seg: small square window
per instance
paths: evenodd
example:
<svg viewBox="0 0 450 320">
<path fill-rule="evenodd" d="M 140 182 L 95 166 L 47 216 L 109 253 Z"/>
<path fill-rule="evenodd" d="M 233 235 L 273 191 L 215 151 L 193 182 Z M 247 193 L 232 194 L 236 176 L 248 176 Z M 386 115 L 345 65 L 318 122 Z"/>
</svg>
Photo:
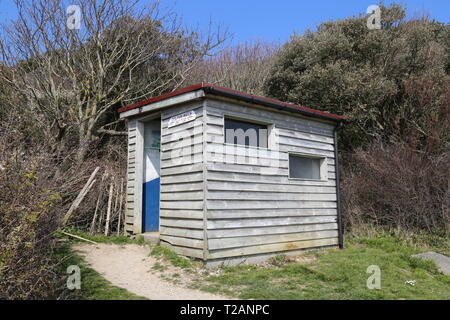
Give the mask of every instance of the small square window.
<svg viewBox="0 0 450 320">
<path fill-rule="evenodd" d="M 325 164 L 325 158 L 319 158 L 311 157 L 289 154 L 289 178 L 310 179 L 322 179 L 326 178 L 323 171 L 327 171 L 323 168 Z"/>
<path fill-rule="evenodd" d="M 224 120 L 225 128 L 225 143 L 257 147 L 266 148 L 268 147 L 268 129 L 267 125 L 260 124 L 237 120 L 225 118 Z"/>
</svg>

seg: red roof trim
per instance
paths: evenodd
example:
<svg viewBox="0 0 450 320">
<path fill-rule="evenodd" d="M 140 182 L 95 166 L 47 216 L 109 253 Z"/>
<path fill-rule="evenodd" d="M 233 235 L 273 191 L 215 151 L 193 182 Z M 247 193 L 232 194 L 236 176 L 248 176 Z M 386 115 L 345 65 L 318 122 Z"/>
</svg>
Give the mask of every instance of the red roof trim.
<svg viewBox="0 0 450 320">
<path fill-rule="evenodd" d="M 186 93 L 202 89 L 206 89 L 211 88 L 214 94 L 214 89 L 229 93 L 236 96 L 237 100 L 241 96 L 250 99 L 254 99 L 257 104 L 258 101 L 264 101 L 273 104 L 295 109 L 320 116 L 325 116 L 323 117 L 339 120 L 346 120 L 346 118 L 344 117 L 313 109 L 292 104 L 286 103 L 276 100 L 268 98 L 257 96 L 251 94 L 245 93 L 230 89 L 221 87 L 207 83 L 200 83 L 177 90 L 167 94 L 162 95 L 152 98 L 121 108 L 117 110 L 120 113 L 143 106 L 152 103 L 163 100 Z"/>
<path fill-rule="evenodd" d="M 201 83 L 197 84 L 180 89 L 172 92 L 155 97 L 142 101 L 136 103 L 128 106 L 117 109 L 119 110 L 116 111 L 120 113 L 133 109 L 152 103 L 176 96 L 203 88 L 205 84 Z"/>
</svg>

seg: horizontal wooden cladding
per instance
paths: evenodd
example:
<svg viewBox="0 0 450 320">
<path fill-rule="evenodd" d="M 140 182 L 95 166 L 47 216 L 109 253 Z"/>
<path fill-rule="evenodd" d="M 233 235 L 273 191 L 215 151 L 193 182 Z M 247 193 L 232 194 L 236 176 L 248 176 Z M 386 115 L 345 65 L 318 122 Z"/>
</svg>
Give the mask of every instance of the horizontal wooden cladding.
<svg viewBox="0 0 450 320">
<path fill-rule="evenodd" d="M 278 128 L 276 128 L 279 139 L 288 138 L 292 139 L 293 138 L 318 142 L 329 144 L 334 144 L 334 138 L 328 136 L 318 135 L 319 134 L 306 133 L 301 131 L 291 130 L 291 129 L 276 127 Z"/>
<path fill-rule="evenodd" d="M 250 236 L 238 237 L 224 238 L 218 239 L 208 239 L 208 246 L 209 250 L 235 248 L 258 245 L 271 244 L 296 241 L 307 240 L 321 239 L 328 238 L 334 238 L 338 236 L 337 230 L 325 230 L 319 231 L 304 232 L 283 234 L 265 235 Z"/>
<path fill-rule="evenodd" d="M 207 200 L 207 206 L 208 210 L 221 209 L 271 209 L 275 209 L 316 208 L 336 208 L 336 202 L 330 201 L 300 201 L 282 200 L 278 201 L 272 200 L 229 200 Z"/>
<path fill-rule="evenodd" d="M 203 207 L 203 200 L 199 200 L 199 201 L 195 200 L 189 201 L 167 201 L 161 200 L 160 203 L 160 208 L 163 209 L 202 209 Z"/>
<path fill-rule="evenodd" d="M 280 191 L 281 192 L 270 192 L 248 191 L 214 191 L 212 190 L 206 193 L 206 198 L 213 200 L 243 200 L 250 201 L 255 200 L 294 201 L 336 201 L 336 193 L 323 193 L 319 194 L 313 193 L 288 193 Z M 186 196 L 192 196 L 187 193 Z"/>
<path fill-rule="evenodd" d="M 160 217 L 167 218 L 172 218 L 191 219 L 203 219 L 204 214 L 202 210 L 176 209 L 161 209 L 160 212 Z"/>
<path fill-rule="evenodd" d="M 188 112 L 192 110 L 196 112 L 197 117 L 202 116 L 203 112 L 203 103 L 200 101 L 193 101 L 195 102 L 190 102 L 182 104 L 176 107 L 172 107 L 167 109 L 163 112 L 161 116 L 162 122 L 164 127 L 166 127 L 170 118 L 174 116 L 179 115 L 185 112 Z"/>
<path fill-rule="evenodd" d="M 325 239 L 304 240 L 298 241 L 286 242 L 253 246 L 243 247 L 239 248 L 216 250 L 210 250 L 207 256 L 208 259 L 216 259 L 230 257 L 250 255 L 256 254 L 278 252 L 294 250 L 302 249 L 307 248 L 312 248 L 328 246 L 333 246 L 338 244 L 338 238 L 327 238 Z"/>
<path fill-rule="evenodd" d="M 199 163 L 195 164 L 192 164 L 182 165 L 171 167 L 165 168 L 161 168 L 160 172 L 161 176 L 166 176 L 183 174 L 187 173 L 202 172 L 203 170 L 203 163 Z"/>
<path fill-rule="evenodd" d="M 254 166 L 247 164 L 241 164 L 221 163 L 215 162 L 217 163 L 207 163 L 208 177 L 207 175 L 208 180 L 218 180 L 227 181 L 226 177 L 232 178 L 230 177 L 234 174 L 236 179 L 230 181 L 258 181 L 254 183 L 270 183 L 279 182 L 288 184 L 311 185 L 334 185 L 335 172 L 331 171 L 327 171 L 327 179 L 323 180 L 305 179 L 289 179 L 288 177 L 289 173 L 287 168 Z M 244 174 L 248 176 L 242 178 L 248 180 L 241 180 L 236 178 L 238 174 Z M 332 170 L 330 166 L 327 167 Z"/>
<path fill-rule="evenodd" d="M 189 154 L 189 153 L 181 156 L 169 155 L 164 157 L 166 158 L 162 159 L 161 160 L 161 168 L 165 168 L 176 167 L 184 165 L 196 164 L 201 163 L 203 162 L 202 153 L 201 149 L 197 152 L 199 153 Z"/>
<path fill-rule="evenodd" d="M 164 143 L 166 144 L 161 144 L 161 151 L 164 152 L 169 151 L 175 149 L 185 148 L 185 147 L 197 144 L 203 143 L 203 137 L 202 133 L 200 133 L 193 136 L 186 136 L 177 140 L 173 140 L 172 142 Z"/>
<path fill-rule="evenodd" d="M 208 154 L 221 154 L 230 155 L 243 156 L 253 158 L 265 159 L 284 160 L 288 160 L 288 154 L 274 150 L 267 149 L 263 148 L 249 147 L 237 145 L 221 143 L 213 142 L 208 142 L 207 145 L 206 150 Z"/>
<path fill-rule="evenodd" d="M 196 248 L 200 249 L 203 248 L 203 240 L 181 237 L 170 236 L 165 234 L 160 234 L 160 240 L 165 241 L 173 245 L 181 246 L 185 247 Z"/>
<path fill-rule="evenodd" d="M 168 242 L 166 238 L 161 238 L 161 246 L 168 247 L 178 254 L 184 256 L 185 256 L 203 259 L 203 250 L 201 249 L 197 249 L 180 246 L 174 245 Z"/>
<path fill-rule="evenodd" d="M 191 182 L 202 182 L 203 180 L 203 172 L 196 172 L 192 173 L 189 173 L 176 175 L 166 176 L 161 176 L 160 180 L 160 184 L 162 185 L 167 184 L 184 183 Z"/>
<path fill-rule="evenodd" d="M 334 159 L 334 152 L 331 151 L 327 151 L 316 149 L 306 147 L 294 146 L 289 145 L 279 144 L 279 150 L 280 152 L 291 153 L 296 153 L 308 155 L 313 156 L 325 157 Z"/>
<path fill-rule="evenodd" d="M 196 182 L 192 183 L 190 182 L 186 182 L 188 183 L 171 184 L 165 185 L 161 185 L 161 189 L 160 190 L 161 194 L 166 193 L 186 192 L 197 191 L 203 191 L 203 183 L 201 182 Z"/>
<path fill-rule="evenodd" d="M 161 193 L 160 196 L 160 200 L 163 201 L 173 201 L 194 200 L 203 200 L 203 190 L 199 191 L 185 191 L 179 192 Z"/>
<path fill-rule="evenodd" d="M 285 136 L 279 136 L 278 139 L 278 143 L 280 146 L 283 145 L 288 145 L 293 147 L 297 147 L 310 148 L 316 150 L 329 151 L 334 152 L 334 145 L 320 142 L 310 141 L 301 139 L 284 137 Z"/>
<path fill-rule="evenodd" d="M 274 124 L 281 127 L 303 132 L 319 134 L 332 137 L 333 133 L 334 125 L 322 122 L 316 120 L 299 117 L 294 113 L 286 114 L 279 112 L 270 110 L 266 108 L 261 109 L 253 107 L 250 107 L 238 104 L 211 100 L 207 100 L 207 105 L 206 109 L 207 113 L 211 117 L 215 115 L 220 116 L 230 116 L 244 119 L 255 120 L 269 124 Z"/>
<path fill-rule="evenodd" d="M 288 160 L 271 159 L 255 157 L 247 156 L 241 156 L 230 154 L 207 153 L 206 156 L 208 163 L 212 163 L 233 164 L 243 165 L 249 167 L 251 166 L 277 168 L 284 169 L 288 169 Z"/>
<path fill-rule="evenodd" d="M 198 123 L 203 122 L 203 114 L 202 107 L 199 108 L 186 108 L 182 111 L 177 112 L 173 112 L 172 115 L 173 116 L 179 115 L 185 112 L 189 112 L 194 111 L 196 114 L 195 119 L 170 127 L 168 127 L 168 122 L 169 124 L 170 117 L 161 120 L 161 127 L 162 131 L 169 131 L 174 130 L 178 131 L 178 127 L 180 127 L 184 125 L 191 126 L 195 126 L 195 123 Z"/>
<path fill-rule="evenodd" d="M 336 191 L 335 186 L 306 186 L 298 185 L 269 183 L 259 184 L 251 182 L 218 181 L 210 180 L 206 184 L 207 190 L 214 191 L 244 191 L 267 192 L 299 193 L 297 194 L 306 193 L 313 193 L 317 194 L 326 193 L 335 193 Z"/>
<path fill-rule="evenodd" d="M 180 128 L 178 126 L 173 128 L 170 128 L 161 138 L 161 144 L 164 144 L 169 143 L 190 137 L 198 135 L 203 133 L 203 123 L 199 121 L 198 121 L 189 125 L 189 123 L 179 126 L 184 126 Z"/>
<path fill-rule="evenodd" d="M 260 218 L 283 217 L 313 216 L 330 216 L 337 215 L 337 211 L 336 208 L 327 209 L 321 208 L 311 208 L 301 209 L 295 208 L 297 209 L 280 209 L 276 210 L 270 209 L 260 209 L 256 210 L 250 209 L 214 210 L 208 210 L 207 215 L 207 219 L 217 219 L 250 218 Z"/>
<path fill-rule="evenodd" d="M 248 183 L 261 185 L 266 184 L 292 185 L 307 186 L 335 186 L 335 179 L 321 180 L 308 180 L 288 179 L 286 176 L 276 175 L 261 174 L 257 169 L 255 173 L 245 171 L 245 167 L 236 166 L 231 168 L 230 165 L 216 164 L 207 164 L 208 171 L 207 174 L 208 181 L 220 181 L 240 183 Z"/>
<path fill-rule="evenodd" d="M 164 160 L 175 160 L 179 158 L 189 158 L 195 156 L 195 154 L 201 154 L 203 151 L 203 145 L 202 143 L 198 143 L 196 144 L 191 145 L 176 149 L 166 150 L 161 152 L 161 162 L 164 162 Z"/>
<path fill-rule="evenodd" d="M 229 229 L 242 228 L 274 226 L 279 226 L 301 224 L 333 223 L 337 222 L 337 218 L 334 214 L 333 216 L 312 216 L 290 217 L 264 218 L 231 219 L 211 220 L 207 220 L 207 229 Z"/>
<path fill-rule="evenodd" d="M 182 228 L 178 228 L 168 227 L 162 226 L 159 231 L 160 235 L 171 236 L 187 238 L 199 239 L 203 239 L 204 238 L 204 234 L 203 230 L 188 229 Z"/>
<path fill-rule="evenodd" d="M 176 218 L 169 218 L 161 217 L 160 220 L 160 226 L 173 227 L 183 228 L 188 229 L 199 229 L 203 230 L 203 220 L 186 219 Z"/>
<path fill-rule="evenodd" d="M 284 234 L 303 232 L 311 231 L 332 230 L 337 230 L 337 223 L 324 223 L 320 224 L 291 225 L 283 226 L 263 227 L 253 228 L 255 227 L 247 228 L 225 229 L 215 229 L 207 231 L 207 235 L 208 239 L 220 239 L 232 237 L 257 236 L 263 235 Z"/>
<path fill-rule="evenodd" d="M 220 163 L 207 163 L 207 170 L 210 171 L 217 171 L 221 173 L 228 172 L 239 173 L 243 173 L 255 175 L 281 176 L 284 176 L 284 179 L 287 179 L 288 172 L 286 168 L 270 167 L 253 166 L 246 164 L 240 164 Z M 210 174 L 208 171 L 208 179 Z"/>
</svg>

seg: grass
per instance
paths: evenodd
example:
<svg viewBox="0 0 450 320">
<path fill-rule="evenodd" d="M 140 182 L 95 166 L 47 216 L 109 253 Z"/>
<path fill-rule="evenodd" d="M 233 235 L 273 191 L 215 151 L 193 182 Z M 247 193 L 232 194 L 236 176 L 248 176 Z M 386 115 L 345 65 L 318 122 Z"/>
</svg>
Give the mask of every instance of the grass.
<svg viewBox="0 0 450 320">
<path fill-rule="evenodd" d="M 408 239 L 401 238 L 386 234 L 379 234 L 371 238 L 351 236 L 346 242 L 345 250 L 331 249 L 318 250 L 305 252 L 306 262 L 291 261 L 283 256 L 278 256 L 272 259 L 267 266 L 247 266 L 225 267 L 220 275 L 207 277 L 205 281 L 197 281 L 196 287 L 209 292 L 232 294 L 243 299 L 450 299 L 450 277 L 439 273 L 434 263 L 411 257 L 411 255 L 423 251 L 418 244 L 412 245 Z M 378 265 L 381 271 L 381 289 L 367 289 L 367 280 L 371 273 L 366 273 L 367 268 L 371 265 Z M 449 239 L 439 242 L 434 251 L 447 252 Z M 406 283 L 410 280 L 415 280 L 414 285 Z M 429 243 L 425 250 L 430 250 Z"/>
<path fill-rule="evenodd" d="M 157 245 L 152 248 L 150 255 L 151 255 L 159 259 L 164 259 L 164 260 L 169 262 L 175 267 L 181 268 L 185 270 L 186 271 L 188 271 L 192 269 L 198 265 L 198 263 L 195 263 L 193 260 L 183 257 L 180 256 L 170 249 L 169 248 L 158 245 Z"/>
<path fill-rule="evenodd" d="M 284 255 L 278 255 L 263 265 L 245 265 L 223 268 L 217 275 L 203 276 L 195 272 L 202 265 L 195 261 L 179 256 L 168 248 L 154 245 L 150 254 L 158 260 L 151 268 L 159 272 L 170 281 L 178 281 L 185 272 L 197 274 L 190 286 L 204 291 L 238 297 L 244 299 L 450 299 L 450 277 L 440 273 L 434 263 L 411 257 L 412 254 L 427 251 L 434 251 L 449 255 L 450 239 L 422 234 L 407 234 L 397 231 L 385 231 L 365 229 L 346 235 L 346 246 L 345 250 L 327 249 L 306 251 L 299 259 L 294 260 Z M 99 274 L 87 266 L 80 257 L 66 250 L 62 253 L 65 259 L 63 273 L 68 265 L 75 264 L 80 266 L 82 274 L 82 289 L 74 292 L 76 298 L 93 300 L 108 299 L 144 299 L 112 285 Z M 69 232 L 97 242 L 116 243 L 135 243 L 142 244 L 143 240 L 120 237 L 91 236 L 78 231 L 70 230 Z M 377 265 L 381 271 L 381 289 L 367 289 L 367 281 L 371 274 L 366 271 L 370 265 Z M 167 262 L 181 270 L 168 278 L 163 274 L 167 269 Z"/>
<path fill-rule="evenodd" d="M 67 267 L 71 265 L 75 265 L 79 266 L 81 274 L 81 289 L 71 291 L 71 295 L 73 299 L 82 300 L 146 300 L 146 298 L 138 296 L 129 292 L 125 289 L 114 286 L 97 272 L 88 266 L 81 257 L 72 252 L 70 248 L 70 242 L 62 245 L 57 251 L 56 258 L 62 262 L 60 269 L 61 274 L 66 274 Z"/>
</svg>

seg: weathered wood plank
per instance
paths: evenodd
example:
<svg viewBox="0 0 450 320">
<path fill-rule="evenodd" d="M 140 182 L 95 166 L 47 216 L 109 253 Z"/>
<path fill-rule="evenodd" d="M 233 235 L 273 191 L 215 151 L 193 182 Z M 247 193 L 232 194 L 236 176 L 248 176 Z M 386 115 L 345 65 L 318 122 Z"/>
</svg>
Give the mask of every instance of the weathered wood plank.
<svg viewBox="0 0 450 320">
<path fill-rule="evenodd" d="M 278 127 L 293 129 L 297 131 L 300 131 L 319 134 L 327 136 L 332 136 L 334 126 L 331 124 L 320 122 L 316 120 L 308 119 L 304 118 L 293 113 L 291 114 L 286 114 L 264 108 L 258 109 L 256 105 L 251 107 L 245 106 L 243 104 L 233 103 L 229 103 L 221 101 L 216 101 L 209 99 L 207 102 L 207 106 L 206 110 L 208 115 L 226 115 L 244 119 L 255 120 L 268 123 L 269 124 L 273 123 Z"/>
<path fill-rule="evenodd" d="M 184 256 L 192 257 L 202 259 L 203 257 L 203 250 L 184 247 L 173 245 L 163 240 L 161 242 L 161 246 L 167 247 L 169 248 L 178 254 Z"/>
<path fill-rule="evenodd" d="M 175 126 L 176 130 L 171 130 L 166 132 L 164 136 L 161 137 L 161 144 L 169 143 L 175 141 L 177 141 L 186 137 L 189 137 L 204 133 L 203 132 L 203 124 L 201 123 L 195 123 L 193 127 L 188 127 L 188 129 L 180 130 L 176 127 Z"/>
<path fill-rule="evenodd" d="M 188 210 L 197 209 L 202 209 L 203 207 L 203 200 L 199 201 L 195 200 L 189 201 L 167 201 L 161 200 L 160 203 L 160 208 L 163 209 L 190 209 Z"/>
<path fill-rule="evenodd" d="M 330 238 L 334 238 L 338 236 L 337 230 L 325 230 L 321 231 L 304 232 L 283 234 L 269 235 L 248 236 L 242 237 L 224 238 L 216 239 L 208 239 L 208 246 L 210 250 L 220 249 L 235 248 L 258 245 L 269 244 L 273 244 L 283 242 L 288 242 L 305 240 L 309 240 Z"/>
<path fill-rule="evenodd" d="M 185 147 L 201 143 L 203 142 L 203 138 L 202 133 L 200 133 L 193 136 L 185 136 L 177 140 L 171 141 L 173 142 L 168 142 L 164 144 L 161 144 L 161 152 L 165 152 L 176 149 L 185 148 Z"/>
<path fill-rule="evenodd" d="M 337 222 L 337 216 L 305 216 L 303 217 L 287 217 L 271 218 L 267 218 L 235 219 L 213 220 L 208 220 L 207 225 L 207 229 L 225 229 L 258 227 L 273 226 L 291 225 L 298 224 L 306 224 L 329 223 L 333 223 Z"/>
<path fill-rule="evenodd" d="M 166 168 L 175 167 L 183 165 L 188 165 L 192 164 L 201 163 L 202 161 L 202 151 L 198 152 L 193 154 L 189 154 L 178 156 L 174 155 L 176 156 L 170 157 L 172 156 L 165 157 L 165 159 L 161 159 L 161 168 Z"/>
<path fill-rule="evenodd" d="M 216 200 L 246 200 L 248 201 L 257 200 L 298 201 L 336 201 L 336 194 L 324 193 L 320 194 L 310 193 L 301 193 L 269 192 L 247 191 L 216 191 L 210 190 L 206 195 L 207 199 Z M 189 197 L 190 195 L 186 195 Z"/>
<path fill-rule="evenodd" d="M 311 186 L 335 186 L 335 180 L 330 178 L 326 181 L 303 180 L 287 179 L 287 176 L 261 175 L 249 172 L 245 172 L 238 167 L 231 167 L 230 165 L 208 164 L 208 181 L 215 181 L 238 182 L 252 183 L 260 185 L 265 184 L 272 184 L 274 183 L 286 185 Z M 238 171 L 234 168 L 240 169 Z"/>
<path fill-rule="evenodd" d="M 308 133 L 303 132 L 289 129 L 287 128 L 283 128 L 277 127 L 277 135 L 280 136 L 292 138 L 297 138 L 301 139 L 306 140 L 321 142 L 325 143 L 334 144 L 334 139 L 331 137 L 316 134 Z"/>
<path fill-rule="evenodd" d="M 166 125 L 171 117 L 187 112 L 192 110 L 195 111 L 197 117 L 198 117 L 202 116 L 203 104 L 201 101 L 193 101 L 195 102 L 190 102 L 182 104 L 178 106 L 167 109 L 162 112 L 161 115 L 162 122 Z"/>
<path fill-rule="evenodd" d="M 203 248 L 203 240 L 194 239 L 188 238 L 171 236 L 163 234 L 160 234 L 160 240 L 171 244 L 172 245 L 187 247 L 194 248 Z"/>
<path fill-rule="evenodd" d="M 330 151 L 334 151 L 334 147 L 332 144 L 328 144 L 320 142 L 317 142 L 306 140 L 295 138 L 291 138 L 282 136 L 278 136 L 278 143 L 281 145 L 289 145 L 295 147 L 302 147 L 315 149 L 319 150 Z"/>
<path fill-rule="evenodd" d="M 188 191 L 203 191 L 203 183 L 201 182 L 192 183 L 188 182 L 188 183 L 162 185 L 160 190 L 161 194 L 166 193 L 170 193 Z"/>
<path fill-rule="evenodd" d="M 207 200 L 207 207 L 209 210 L 220 209 L 269 209 L 277 209 L 314 208 L 336 208 L 336 202 L 328 201 L 290 201 L 292 200 L 279 201 L 267 200 L 269 201 L 257 200 L 253 201 L 247 200 Z"/>
<path fill-rule="evenodd" d="M 171 218 L 193 219 L 203 219 L 203 210 L 197 210 L 177 209 L 172 209 L 174 210 L 168 209 L 161 209 L 160 212 L 160 217 Z"/>
<path fill-rule="evenodd" d="M 203 180 L 203 175 L 202 171 L 197 173 L 181 174 L 177 175 L 165 176 L 161 176 L 161 180 L 160 181 L 161 185 L 168 184 L 180 183 L 195 182 L 202 182 Z"/>
<path fill-rule="evenodd" d="M 284 160 L 288 160 L 288 154 L 274 150 L 267 149 L 263 148 L 247 147 L 239 145 L 227 144 L 223 143 L 211 142 L 207 142 L 207 152 L 212 155 L 217 154 L 233 155 L 238 156 L 257 158 L 266 159 L 272 159 L 281 161 Z"/>
<path fill-rule="evenodd" d="M 166 218 L 161 216 L 160 221 L 160 226 L 177 227 L 189 229 L 203 229 L 203 220 L 183 219 L 178 219 L 180 218 L 174 219 Z"/>
<path fill-rule="evenodd" d="M 266 253 L 274 252 L 278 252 L 301 249 L 328 246 L 333 246 L 338 244 L 338 238 L 329 238 L 327 239 L 305 240 L 299 241 L 270 244 L 254 246 L 238 248 L 221 250 L 210 250 L 207 256 L 208 259 L 213 259 L 248 255 Z"/>
<path fill-rule="evenodd" d="M 187 173 L 201 172 L 203 169 L 203 164 L 201 163 L 196 163 L 198 164 L 193 164 L 183 165 L 165 168 L 161 168 L 160 172 L 161 176 L 166 176 L 182 174 Z"/>
<path fill-rule="evenodd" d="M 216 239 L 233 237 L 252 236 L 274 234 L 285 234 L 303 232 L 309 231 L 332 230 L 337 230 L 337 223 L 323 223 L 321 224 L 314 224 L 294 225 L 280 226 L 268 227 L 248 228 L 226 229 L 215 229 L 207 231 L 207 235 L 208 239 Z"/>
<path fill-rule="evenodd" d="M 197 200 L 203 200 L 203 190 L 199 191 L 187 191 L 179 192 L 161 193 L 160 196 L 160 200 L 163 201 L 176 201 Z"/>
<path fill-rule="evenodd" d="M 240 164 L 222 163 L 216 162 L 218 163 L 207 163 L 207 170 L 210 171 L 217 171 L 221 173 L 226 172 L 240 173 L 256 175 L 277 176 L 282 176 L 286 181 L 288 173 L 287 168 L 269 167 L 247 165 Z M 208 178 L 210 173 L 208 172 Z"/>
<path fill-rule="evenodd" d="M 282 217 L 287 217 L 310 216 L 336 216 L 337 212 L 336 208 L 329 209 L 317 208 L 306 208 L 300 209 L 297 208 L 293 209 L 280 209 L 276 210 L 270 209 L 242 209 L 220 210 L 208 210 L 207 214 L 207 218 L 212 220 L 215 219 L 221 219 L 244 218 L 259 218 Z"/>
<path fill-rule="evenodd" d="M 161 132 L 162 138 L 166 139 L 168 135 L 172 137 L 167 138 L 170 139 L 174 137 L 179 134 L 183 135 L 187 134 L 187 130 L 192 129 L 194 131 L 199 129 L 196 127 L 203 127 L 203 122 L 201 118 L 201 117 L 189 122 L 188 122 L 169 128 L 163 127 Z"/>
<path fill-rule="evenodd" d="M 161 154 L 161 161 L 168 160 L 175 160 L 179 158 L 190 157 L 188 156 L 193 156 L 198 153 L 202 154 L 203 150 L 203 147 L 201 143 L 197 143 L 199 144 L 195 144 L 174 149 L 166 150 L 164 150 Z"/>
<path fill-rule="evenodd" d="M 279 149 L 281 152 L 294 153 L 304 154 L 314 156 L 322 156 L 330 158 L 334 158 L 334 152 L 329 151 L 325 151 L 316 149 L 303 147 L 280 144 Z"/>
<path fill-rule="evenodd" d="M 227 181 L 224 179 L 225 181 L 208 180 L 206 184 L 207 189 L 213 191 L 223 190 L 246 191 L 271 192 L 298 193 L 335 193 L 336 191 L 335 186 L 307 186 L 287 184 L 283 184 L 265 183 L 266 184 L 243 182 Z"/>
<path fill-rule="evenodd" d="M 160 234 L 170 236 L 182 237 L 186 238 L 203 239 L 204 237 L 204 232 L 201 230 L 189 229 L 179 228 L 175 228 L 162 226 L 161 228 L 160 226 Z"/>
</svg>

